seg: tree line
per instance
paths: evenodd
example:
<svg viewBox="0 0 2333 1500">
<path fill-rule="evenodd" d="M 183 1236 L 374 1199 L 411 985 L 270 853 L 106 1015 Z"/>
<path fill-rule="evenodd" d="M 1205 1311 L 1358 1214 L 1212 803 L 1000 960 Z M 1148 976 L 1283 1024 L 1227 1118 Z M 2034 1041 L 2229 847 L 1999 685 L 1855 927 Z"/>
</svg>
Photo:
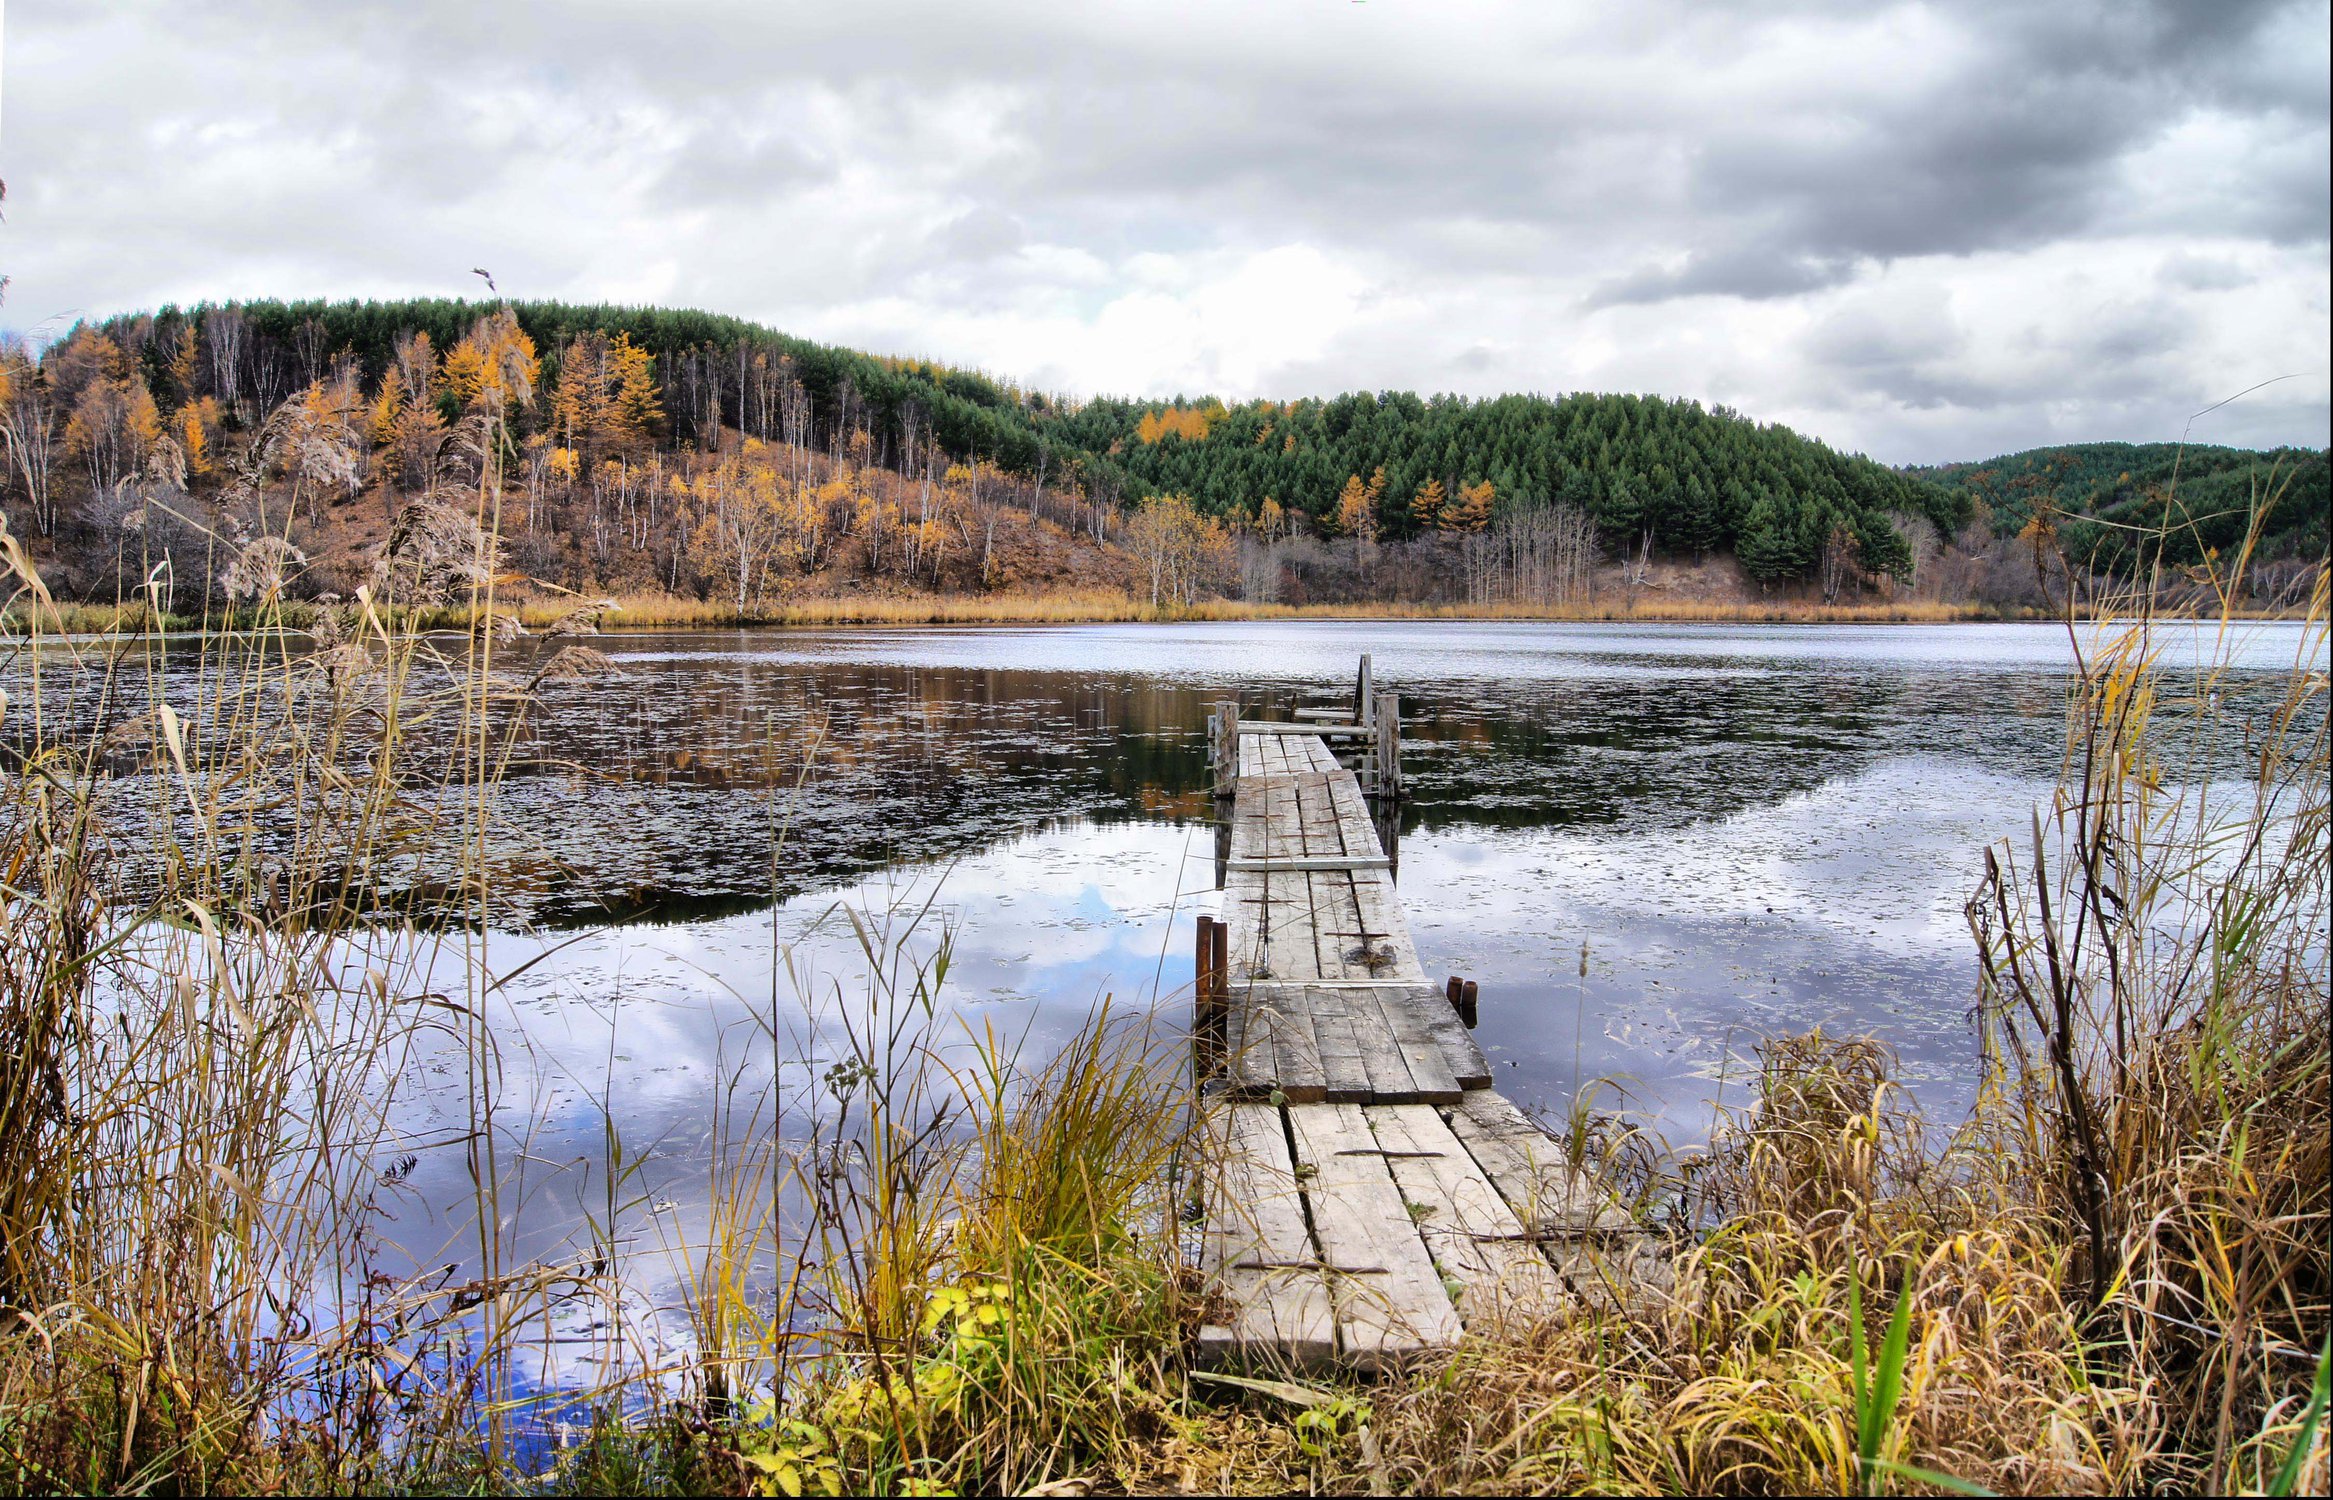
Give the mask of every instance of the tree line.
<svg viewBox="0 0 2333 1500">
<path fill-rule="evenodd" d="M 2232 544 L 2260 456 L 2190 448 L 2173 491 L 2169 446 L 2085 445 L 1929 470 L 1896 470 L 1725 408 L 1635 394 L 1463 398 L 1391 392 L 1280 402 L 1065 400 L 979 372 L 818 344 L 727 316 L 654 308 L 420 298 L 403 302 L 241 302 L 163 309 L 80 326 L 44 351 L 0 350 L 0 438 L 17 529 L 46 537 L 146 514 L 138 486 L 254 491 L 276 482 L 307 510 L 377 494 L 385 511 L 451 477 L 495 471 L 524 484 L 529 526 L 546 515 L 568 553 L 542 562 L 603 580 L 629 566 L 657 587 L 719 571 L 725 591 L 771 573 L 764 550 L 822 569 L 847 553 L 870 574 L 896 565 L 926 586 L 950 587 L 979 527 L 982 579 L 998 578 L 995 503 L 1009 491 L 1026 521 L 1095 543 L 1138 538 L 1151 592 L 1178 595 L 1233 585 L 1236 547 L 1275 549 L 1300 539 L 1349 541 L 1362 568 L 1378 546 L 1441 547 L 1467 597 L 1501 596 L 1531 578 L 1577 579 L 1598 560 L 1729 554 L 1761 585 L 1838 589 L 1881 577 L 1910 582 L 1927 550 L 1976 533 L 2037 534 L 2094 569 L 2123 573 Z M 2287 476 L 2270 540 L 2276 550 L 2324 552 L 2325 455 L 2296 450 L 2271 456 Z M 934 545 L 896 543 L 881 506 L 896 505 Z M 738 454 L 739 443 L 762 444 L 764 475 Z M 654 566 L 622 564 L 625 549 L 654 555 Z M 2175 532 L 2174 543 L 2145 542 L 2149 526 Z M 748 517 L 735 496 L 763 497 Z"/>
<path fill-rule="evenodd" d="M 2103 574 L 2139 576 L 2159 566 L 2193 567 L 2243 544 L 2256 505 L 2265 508 L 2254 549 L 2261 563 L 2305 562 L 2328 555 L 2328 516 L 2333 513 L 2333 468 L 2325 451 L 2290 447 L 2259 451 L 2206 445 L 2093 443 L 2031 449 L 1986 460 L 1914 470 L 1916 477 L 1963 498 L 1997 536 L 2044 540 Z"/>
</svg>

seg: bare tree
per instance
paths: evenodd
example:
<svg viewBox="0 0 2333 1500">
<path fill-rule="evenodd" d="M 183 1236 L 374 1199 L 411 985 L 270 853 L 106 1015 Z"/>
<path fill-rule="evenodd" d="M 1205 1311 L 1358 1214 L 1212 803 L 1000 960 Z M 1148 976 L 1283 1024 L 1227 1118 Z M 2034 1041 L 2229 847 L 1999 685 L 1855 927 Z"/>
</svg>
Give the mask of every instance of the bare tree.
<svg viewBox="0 0 2333 1500">
<path fill-rule="evenodd" d="M 1583 508 L 1569 504 L 1527 503 L 1511 507 L 1482 532 L 1466 534 L 1460 541 L 1461 562 L 1471 603 L 1563 604 L 1586 597 L 1592 586 L 1597 540 L 1595 523 Z"/>
<path fill-rule="evenodd" d="M 0 351 L 0 442 L 6 445 L 8 463 L 26 492 L 36 532 L 44 537 L 54 533 L 57 517 L 51 482 L 58 437 L 54 394 L 47 377 L 19 346 Z"/>
<path fill-rule="evenodd" d="M 242 363 L 247 341 L 247 324 L 240 307 L 229 305 L 209 310 L 202 319 L 202 334 L 210 365 L 212 393 L 229 409 L 237 408 L 242 398 Z"/>
</svg>

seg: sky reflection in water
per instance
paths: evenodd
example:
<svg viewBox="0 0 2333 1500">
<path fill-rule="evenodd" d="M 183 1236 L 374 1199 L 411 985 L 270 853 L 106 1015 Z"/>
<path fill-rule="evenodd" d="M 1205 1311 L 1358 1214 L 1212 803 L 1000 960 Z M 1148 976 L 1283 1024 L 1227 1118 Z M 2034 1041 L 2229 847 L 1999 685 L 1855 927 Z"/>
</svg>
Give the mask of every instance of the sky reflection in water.
<svg viewBox="0 0 2333 1500">
<path fill-rule="evenodd" d="M 1718 1102 L 1741 1103 L 1760 1036 L 1812 1028 L 1882 1035 L 1902 1053 L 1905 1079 L 1935 1112 L 1958 1114 L 1974 1072 L 1973 955 L 1962 911 L 1989 840 L 2021 832 L 2058 772 L 2068 639 L 2057 627 L 1744 628 L 1308 623 L 632 636 L 602 641 L 627 676 L 560 690 L 501 797 L 502 854 L 533 901 L 532 928 L 488 937 L 495 973 L 537 960 L 501 999 L 512 1118 L 530 1119 L 518 1229 L 522 1253 L 550 1254 L 601 1201 L 602 1108 L 646 1166 L 628 1185 L 618 1233 L 634 1249 L 668 1242 L 704 1214 L 717 1097 L 767 1102 L 773 1060 L 790 1131 L 799 1129 L 835 1051 L 819 1027 L 857 1005 L 863 960 L 836 903 L 871 912 L 933 904 L 910 948 L 954 938 L 937 1039 L 956 1043 L 990 1030 L 1040 1059 L 1106 995 L 1121 1012 L 1187 1016 L 1190 915 L 1216 909 L 1202 726 L 1209 701 L 1236 694 L 1250 715 L 1347 694 L 1360 651 L 1403 698 L 1413 799 L 1403 811 L 1397 881 L 1427 971 L 1481 982 L 1482 1042 L 1505 1092 L 1559 1114 L 1582 1079 L 1613 1079 L 1626 1106 L 1673 1141 L 1705 1134 Z M 398 1236 L 417 1264 L 462 1260 L 469 1191 L 458 1151 L 426 1161 L 399 1211 Z M 417 1139 L 457 1123 L 462 1067 L 443 1055 L 415 1070 L 407 1105 Z M 2295 633 L 2259 628 L 2242 646 L 2253 665 L 2289 664 Z"/>
</svg>

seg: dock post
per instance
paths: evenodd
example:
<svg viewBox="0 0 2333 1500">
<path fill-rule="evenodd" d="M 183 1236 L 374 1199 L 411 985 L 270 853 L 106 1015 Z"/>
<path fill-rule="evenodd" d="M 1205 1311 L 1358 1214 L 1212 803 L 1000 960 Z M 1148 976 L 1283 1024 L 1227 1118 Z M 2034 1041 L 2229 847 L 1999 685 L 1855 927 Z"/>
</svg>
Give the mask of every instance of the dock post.
<svg viewBox="0 0 2333 1500">
<path fill-rule="evenodd" d="M 1220 983 L 1215 968 L 1228 932 L 1214 917 L 1202 913 L 1196 920 L 1194 963 L 1194 1066 L 1201 1083 L 1212 1076 L 1220 1065 L 1226 1015 L 1224 1003 L 1226 987 Z"/>
<path fill-rule="evenodd" d="M 1239 764 L 1239 709 L 1236 700 L 1217 703 L 1216 712 L 1209 718 L 1214 795 L 1220 799 L 1236 796 Z"/>
<path fill-rule="evenodd" d="M 1376 698 L 1372 726 L 1375 732 L 1372 741 L 1375 791 L 1382 799 L 1395 800 L 1402 795 L 1400 751 L 1399 704 L 1398 694 L 1389 692 Z"/>
</svg>

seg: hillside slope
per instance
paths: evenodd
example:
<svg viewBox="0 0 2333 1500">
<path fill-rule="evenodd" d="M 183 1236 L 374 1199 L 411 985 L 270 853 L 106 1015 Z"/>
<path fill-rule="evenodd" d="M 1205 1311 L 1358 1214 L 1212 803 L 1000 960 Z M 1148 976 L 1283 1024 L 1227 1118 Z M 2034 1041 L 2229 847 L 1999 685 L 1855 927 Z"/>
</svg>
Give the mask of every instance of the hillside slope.
<svg viewBox="0 0 2333 1500">
<path fill-rule="evenodd" d="M 0 350 L 0 409 L 10 513 L 66 588 L 97 598 L 136 589 L 162 559 L 177 578 L 215 573 L 178 556 L 228 537 L 281 533 L 302 552 L 301 588 L 340 593 L 365 575 L 407 505 L 499 475 L 517 496 L 505 518 L 516 565 L 558 588 L 652 590 L 709 600 L 844 591 L 1129 587 L 1157 602 L 1204 598 L 1564 604 L 1609 568 L 1641 582 L 1652 558 L 1720 565 L 1746 596 L 1876 590 L 2026 609 L 2049 598 L 2034 549 L 2006 546 L 2037 515 L 2074 562 L 2127 571 L 2154 559 L 2144 531 L 2195 518 L 2159 550 L 2175 563 L 2231 543 L 2255 484 L 2280 485 L 2267 550 L 2283 558 L 2324 552 L 2325 455 L 2189 449 L 2174 493 L 2169 446 L 2081 445 L 1933 469 L 1895 470 L 1724 408 L 1637 394 L 1477 399 L 1392 392 L 1278 402 L 1066 400 L 972 371 L 815 344 L 736 318 L 676 309 L 426 299 L 395 302 L 247 302 L 164 309 L 79 327 L 39 355 Z"/>
<path fill-rule="evenodd" d="M 1982 511 L 1996 536 L 2019 535 L 2040 514 L 2070 558 L 2089 560 L 2100 570 L 2124 575 L 2158 557 L 2172 566 L 2200 563 L 2206 549 L 2226 550 L 2240 544 L 2255 502 L 2268 502 L 2257 553 L 2264 561 L 2321 559 L 2328 547 L 2329 467 L 2325 451 L 2294 448 L 2260 451 L 2201 445 L 2094 443 L 2032 449 L 1988 459 L 1905 471 Z"/>
</svg>

